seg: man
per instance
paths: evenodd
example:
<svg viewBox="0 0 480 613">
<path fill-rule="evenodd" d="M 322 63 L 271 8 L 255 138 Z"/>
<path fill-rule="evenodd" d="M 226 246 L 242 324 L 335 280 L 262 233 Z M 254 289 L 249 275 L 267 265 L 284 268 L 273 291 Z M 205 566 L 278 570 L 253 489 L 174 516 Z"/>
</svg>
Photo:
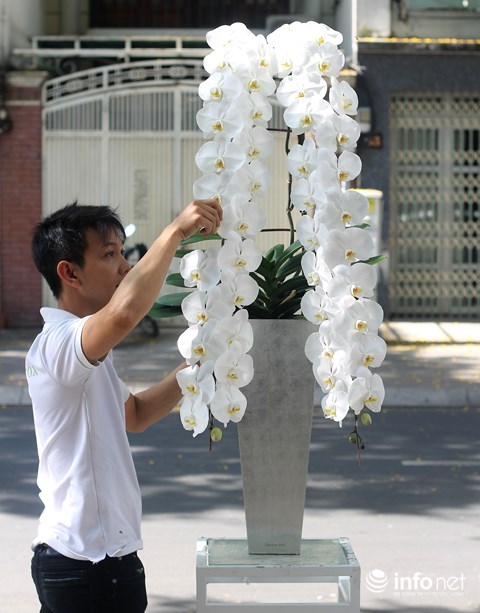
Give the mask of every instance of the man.
<svg viewBox="0 0 480 613">
<path fill-rule="evenodd" d="M 33 343 L 26 359 L 29 388 L 33 409 L 39 459 L 38 483 L 45 508 L 40 519 L 38 534 L 33 544 L 32 575 L 41 604 L 40 613 L 139 613 L 145 611 L 147 604 L 144 569 L 136 553 L 142 546 L 140 530 L 141 504 L 139 488 L 126 433 L 142 431 L 171 411 L 181 396 L 176 380 L 176 370 L 155 386 L 135 395 L 130 394 L 115 372 L 110 352 L 137 324 L 146 314 L 158 295 L 180 241 L 200 230 L 205 236 L 216 231 L 222 218 L 220 205 L 214 200 L 194 201 L 162 232 L 142 259 L 132 268 L 123 256 L 124 230 L 119 218 L 109 207 L 69 205 L 46 218 L 36 228 L 32 243 L 32 254 L 38 269 L 47 281 L 58 303 L 58 309 L 46 308 L 41 310 L 46 325 Z"/>
</svg>

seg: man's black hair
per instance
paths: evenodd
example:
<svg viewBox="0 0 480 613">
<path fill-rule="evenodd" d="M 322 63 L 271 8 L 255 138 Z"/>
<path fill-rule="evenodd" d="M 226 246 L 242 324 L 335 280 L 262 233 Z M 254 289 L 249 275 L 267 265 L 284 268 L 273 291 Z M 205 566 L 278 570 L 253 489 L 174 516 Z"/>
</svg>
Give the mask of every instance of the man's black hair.
<svg viewBox="0 0 480 613">
<path fill-rule="evenodd" d="M 125 234 L 123 226 L 116 212 L 108 206 L 100 206 L 80 205 L 75 202 L 56 211 L 41 221 L 35 228 L 32 241 L 32 256 L 36 266 L 47 282 L 55 298 L 59 298 L 62 288 L 60 279 L 57 273 L 57 265 L 60 261 L 65 260 L 83 267 L 84 263 L 84 254 L 87 247 L 87 231 L 94 230 L 104 238 L 108 238 L 112 230 L 116 231 L 122 240 L 125 241 Z"/>
</svg>

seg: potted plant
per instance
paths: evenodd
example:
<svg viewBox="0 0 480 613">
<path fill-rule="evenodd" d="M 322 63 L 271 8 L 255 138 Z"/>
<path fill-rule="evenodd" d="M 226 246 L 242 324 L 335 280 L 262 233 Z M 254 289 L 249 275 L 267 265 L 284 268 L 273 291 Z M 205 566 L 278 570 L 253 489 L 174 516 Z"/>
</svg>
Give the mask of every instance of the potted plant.
<svg viewBox="0 0 480 613">
<path fill-rule="evenodd" d="M 190 291 L 160 297 L 150 313 L 159 318 L 183 313 L 190 326 L 179 336 L 178 347 L 190 366 L 177 375 L 183 394 L 180 411 L 183 426 L 195 435 L 209 430 L 210 441 L 222 438 L 220 425 L 238 421 L 250 553 L 299 553 L 313 406 L 314 379 L 325 393 L 321 406 L 326 417 L 341 423 L 352 408 L 355 425 L 348 438 L 360 449 L 364 446 L 358 431 L 359 422 L 372 423 L 369 411 L 379 411 L 385 394 L 380 377 L 371 371 L 382 363 L 387 348 L 377 333 L 384 313 L 373 297 L 376 280 L 375 264 L 382 258 L 373 254 L 373 243 L 366 220 L 368 200 L 347 185 L 360 174 L 361 160 L 354 152 L 360 131 L 355 119 L 358 100 L 350 84 L 338 79 L 345 60 L 338 48 L 343 36 L 324 24 L 298 22 L 280 27 L 266 38 L 254 35 L 242 24 L 220 27 L 206 35 L 212 50 L 203 63 L 211 76 L 198 87 L 204 104 L 196 119 L 207 141 L 198 151 L 195 162 L 204 175 L 194 183 L 194 198 L 219 198 L 225 214 L 218 235 L 211 237 L 206 249 L 195 249 L 195 243 L 206 240 L 200 234 L 185 241 L 177 254 L 181 259 L 180 272 L 168 276 L 167 283 L 186 288 Z M 271 153 L 273 137 L 267 128 L 272 112 L 269 98 L 274 95 L 285 108 L 286 161 L 289 183 L 287 214 L 290 236 L 289 245 L 278 244 L 262 254 L 254 239 L 266 226 L 265 214 L 256 203 L 256 196 L 267 191 L 270 178 L 262 160 Z M 291 212 L 295 208 L 301 214 L 295 226 Z M 296 511 L 290 498 L 297 491 Z M 244 484 L 247 476 L 253 477 L 253 483 Z M 290 146 L 292 135 L 299 141 Z"/>
</svg>

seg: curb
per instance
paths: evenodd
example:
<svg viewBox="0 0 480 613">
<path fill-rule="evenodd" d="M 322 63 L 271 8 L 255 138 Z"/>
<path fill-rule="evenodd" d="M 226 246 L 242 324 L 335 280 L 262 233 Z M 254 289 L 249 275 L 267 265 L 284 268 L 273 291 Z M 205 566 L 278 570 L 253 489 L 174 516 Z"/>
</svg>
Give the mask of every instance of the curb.
<svg viewBox="0 0 480 613">
<path fill-rule="evenodd" d="M 435 407 L 462 408 L 470 406 L 480 406 L 480 386 L 466 386 L 451 388 L 447 390 L 423 389 L 416 387 L 397 387 L 387 386 L 383 408 L 395 408 L 399 407 L 408 408 Z M 17 386 L 0 384 L 0 406 L 30 406 L 30 399 L 27 386 Z M 137 393 L 155 384 L 155 382 L 148 382 L 136 383 L 126 381 L 127 385 L 133 394 Z M 324 395 L 320 388 L 316 386 L 314 397 L 314 408 L 320 409 L 322 399 Z"/>
</svg>

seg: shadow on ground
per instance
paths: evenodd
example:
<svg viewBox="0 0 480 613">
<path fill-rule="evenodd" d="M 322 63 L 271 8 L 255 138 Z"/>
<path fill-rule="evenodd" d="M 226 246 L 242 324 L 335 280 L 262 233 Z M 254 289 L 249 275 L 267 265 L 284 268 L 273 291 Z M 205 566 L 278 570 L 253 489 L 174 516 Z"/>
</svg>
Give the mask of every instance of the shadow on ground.
<svg viewBox="0 0 480 613">
<path fill-rule="evenodd" d="M 480 442 L 478 436 L 479 409 L 390 409 L 374 417 L 374 426 L 363 429 L 366 447 L 359 467 L 355 447 L 346 440 L 351 424 L 345 424 L 343 429 L 319 416 L 314 419 L 306 507 L 312 509 L 346 509 L 365 510 L 373 513 L 436 514 L 454 508 L 458 510 L 471 504 L 477 504 L 480 484 Z M 225 430 L 223 440 L 209 453 L 207 436 L 203 435 L 194 438 L 180 426 L 178 415 L 172 414 L 142 434 L 131 435 L 130 439 L 143 495 L 144 514 L 159 513 L 191 514 L 221 507 L 241 508 L 243 503 L 236 427 L 232 425 Z M 37 516 L 41 510 L 36 483 L 37 460 L 31 408 L 0 408 L 0 511 L 27 516 Z"/>
</svg>

